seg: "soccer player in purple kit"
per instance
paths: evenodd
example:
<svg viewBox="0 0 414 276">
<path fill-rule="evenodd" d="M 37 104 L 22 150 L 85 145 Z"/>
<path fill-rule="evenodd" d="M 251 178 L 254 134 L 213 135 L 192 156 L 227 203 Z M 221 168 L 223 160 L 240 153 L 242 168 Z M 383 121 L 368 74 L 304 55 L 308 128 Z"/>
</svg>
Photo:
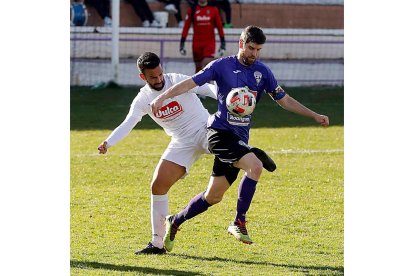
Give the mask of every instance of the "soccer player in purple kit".
<svg viewBox="0 0 414 276">
<path fill-rule="evenodd" d="M 243 31 L 240 37 L 238 54 L 216 60 L 210 63 L 202 70 L 189 79 L 183 81 L 166 90 L 151 102 L 152 112 L 156 113 L 166 99 L 179 95 L 195 87 L 215 80 L 218 87 L 218 111 L 209 117 L 208 126 L 208 148 L 215 156 L 213 168 L 207 190 L 195 196 L 184 209 L 177 214 L 166 217 L 166 233 L 164 237 L 164 246 L 167 251 L 171 251 L 174 245 L 176 233 L 180 225 L 189 219 L 204 212 L 211 206 L 220 202 L 224 194 L 237 178 L 238 172 L 242 169 L 245 173 L 239 184 L 237 208 L 235 219 L 228 228 L 228 232 L 244 243 L 250 244 L 253 242 L 249 236 L 246 227 L 246 214 L 249 208 L 255 192 L 257 183 L 264 168 L 272 172 L 276 167 L 273 162 L 264 151 L 249 146 L 248 143 L 252 114 L 238 119 L 230 114 L 226 106 L 226 97 L 232 88 L 247 87 L 256 97 L 257 104 L 265 92 L 283 108 L 294 113 L 312 118 L 323 126 L 329 126 L 329 118 L 313 111 L 303 105 L 287 94 L 278 84 L 276 79 L 270 69 L 258 59 L 259 53 L 266 41 L 266 37 L 261 29 L 255 26 L 248 26 Z"/>
</svg>

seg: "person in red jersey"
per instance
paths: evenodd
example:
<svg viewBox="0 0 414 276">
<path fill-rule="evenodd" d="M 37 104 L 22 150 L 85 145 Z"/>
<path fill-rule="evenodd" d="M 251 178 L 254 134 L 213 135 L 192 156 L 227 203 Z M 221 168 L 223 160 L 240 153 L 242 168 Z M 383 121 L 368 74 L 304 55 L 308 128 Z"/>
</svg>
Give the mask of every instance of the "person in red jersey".
<svg viewBox="0 0 414 276">
<path fill-rule="evenodd" d="M 198 0 L 197 5 L 188 8 L 184 25 L 182 32 L 180 44 L 180 53 L 186 56 L 185 43 L 191 25 L 193 25 L 193 41 L 192 45 L 193 55 L 193 59 L 196 67 L 195 72 L 199 71 L 203 68 L 210 62 L 214 60 L 215 48 L 216 41 L 215 40 L 215 28 L 217 28 L 220 39 L 220 44 L 219 55 L 223 56 L 225 49 L 225 36 L 219 11 L 216 7 L 208 6 L 208 0 Z"/>
</svg>

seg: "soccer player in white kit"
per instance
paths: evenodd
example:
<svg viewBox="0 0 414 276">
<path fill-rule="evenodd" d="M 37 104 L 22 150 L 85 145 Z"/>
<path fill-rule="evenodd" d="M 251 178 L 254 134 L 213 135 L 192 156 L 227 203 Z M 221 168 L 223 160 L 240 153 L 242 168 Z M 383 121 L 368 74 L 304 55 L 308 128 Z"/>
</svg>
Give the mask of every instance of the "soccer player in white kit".
<svg viewBox="0 0 414 276">
<path fill-rule="evenodd" d="M 150 103 L 160 94 L 175 84 L 190 77 L 181 74 L 169 73 L 164 74 L 161 66 L 159 57 L 155 53 L 147 52 L 138 57 L 137 66 L 140 72 L 139 77 L 147 83 L 140 91 L 131 104 L 130 110 L 124 121 L 98 147 L 99 153 L 105 154 L 109 148 L 127 136 L 137 123 L 141 121 L 142 117 L 147 114 L 159 125 L 163 128 L 167 135 L 171 137 L 171 141 L 161 157 L 154 172 L 151 185 L 151 207 L 152 241 L 143 249 L 134 254 L 165 254 L 163 239 L 165 233 L 164 220 L 168 213 L 168 191 L 172 185 L 187 174 L 191 166 L 202 154 L 209 153 L 207 146 L 207 122 L 209 114 L 199 99 L 196 94 L 207 96 L 217 99 L 215 85 L 208 84 L 192 89 L 182 95 L 167 100 L 157 113 L 152 113 Z"/>
</svg>

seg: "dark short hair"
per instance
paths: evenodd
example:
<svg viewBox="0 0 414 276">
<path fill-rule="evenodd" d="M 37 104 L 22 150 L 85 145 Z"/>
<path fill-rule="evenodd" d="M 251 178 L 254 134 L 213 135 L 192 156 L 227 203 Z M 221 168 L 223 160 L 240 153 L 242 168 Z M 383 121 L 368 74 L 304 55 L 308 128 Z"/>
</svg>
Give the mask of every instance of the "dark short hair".
<svg viewBox="0 0 414 276">
<path fill-rule="evenodd" d="M 141 73 L 144 73 L 144 70 L 147 69 L 153 69 L 157 67 L 160 63 L 160 58 L 154 53 L 150 52 L 146 52 L 139 56 L 139 57 L 137 60 L 137 66 Z"/>
<path fill-rule="evenodd" d="M 264 44 L 266 41 L 266 37 L 262 30 L 259 27 L 250 25 L 252 26 L 250 26 L 246 27 L 241 34 L 240 39 L 246 44 L 252 42 L 258 44 Z"/>
</svg>

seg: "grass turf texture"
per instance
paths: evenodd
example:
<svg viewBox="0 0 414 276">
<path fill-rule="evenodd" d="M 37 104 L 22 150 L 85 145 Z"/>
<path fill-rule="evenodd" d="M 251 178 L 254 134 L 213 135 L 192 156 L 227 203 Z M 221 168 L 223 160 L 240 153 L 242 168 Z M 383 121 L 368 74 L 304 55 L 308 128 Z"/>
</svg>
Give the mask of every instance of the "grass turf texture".
<svg viewBox="0 0 414 276">
<path fill-rule="evenodd" d="M 318 127 L 312 120 L 284 111 L 265 96 L 258 105 L 253 122 L 250 144 L 266 150 L 279 166 L 275 173 L 263 172 L 248 215 L 248 231 L 255 244 L 246 246 L 227 234 L 226 228 L 235 216 L 238 181 L 229 189 L 221 203 L 212 207 L 205 213 L 185 223 L 177 235 L 175 248 L 171 253 L 161 256 L 135 256 L 133 252 L 144 247 L 151 240 L 150 207 L 150 183 L 154 169 L 169 140 L 162 129 L 155 125 L 148 116 L 120 143 L 109 149 L 107 155 L 98 155 L 96 149 L 100 142 L 123 120 L 136 93 L 136 88 L 93 90 L 86 88 L 71 88 L 71 99 L 71 275 L 146 275 L 150 274 L 173 275 L 343 275 L 344 271 L 343 176 L 343 88 L 287 88 L 288 93 L 312 109 L 330 116 L 331 126 L 327 128 Z M 175 213 L 185 206 L 192 197 L 206 188 L 213 160 L 213 156 L 205 155 L 193 165 L 189 176 L 175 184 L 169 192 L 170 212 Z M 216 102 L 207 99 L 205 103 L 210 111 L 214 110 Z"/>
</svg>

